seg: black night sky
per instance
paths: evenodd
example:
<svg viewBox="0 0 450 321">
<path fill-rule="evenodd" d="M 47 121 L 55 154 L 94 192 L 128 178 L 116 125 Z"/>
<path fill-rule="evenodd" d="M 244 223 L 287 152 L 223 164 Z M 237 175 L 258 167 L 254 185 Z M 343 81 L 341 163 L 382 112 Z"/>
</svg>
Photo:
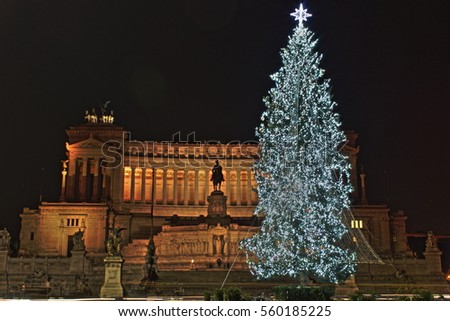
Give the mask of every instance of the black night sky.
<svg viewBox="0 0 450 321">
<path fill-rule="evenodd" d="M 110 100 L 118 122 L 137 139 L 168 140 L 174 132 L 187 134 L 195 130 L 198 140 L 213 139 L 224 141 L 252 139 L 263 108 L 262 100 L 273 83 L 268 77 L 281 66 L 279 53 L 296 23 L 290 15 L 299 4 L 298 0 L 46 0 L 32 1 L 0 0 L 0 86 L 2 151 L 0 158 L 1 177 L 0 228 L 7 227 L 17 239 L 20 224 L 19 213 L 23 207 L 37 207 L 43 175 L 43 200 L 57 200 L 59 195 L 61 160 L 65 158 L 65 129 L 83 122 L 84 111 Z M 404 209 L 408 217 L 408 231 L 433 229 L 440 234 L 450 234 L 450 145 L 450 0 L 417 1 L 308 0 L 303 4 L 313 16 L 306 24 L 319 38 L 319 51 L 324 54 L 323 65 L 333 85 L 333 92 L 345 128 L 360 132 L 361 160 L 366 169 L 369 202 L 373 204 L 387 203 L 394 209 Z"/>
</svg>

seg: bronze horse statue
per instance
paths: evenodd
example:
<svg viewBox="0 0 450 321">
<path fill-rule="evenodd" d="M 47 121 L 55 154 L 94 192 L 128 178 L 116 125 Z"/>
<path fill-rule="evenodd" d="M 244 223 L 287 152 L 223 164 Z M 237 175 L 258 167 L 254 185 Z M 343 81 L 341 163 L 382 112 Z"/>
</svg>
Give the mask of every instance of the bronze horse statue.
<svg viewBox="0 0 450 321">
<path fill-rule="evenodd" d="M 216 163 L 212 169 L 212 174 L 211 181 L 213 182 L 213 186 L 215 191 L 220 190 L 221 186 L 221 183 L 225 180 L 223 176 L 222 170 L 222 166 L 220 165 L 218 160 L 216 160 Z"/>
</svg>

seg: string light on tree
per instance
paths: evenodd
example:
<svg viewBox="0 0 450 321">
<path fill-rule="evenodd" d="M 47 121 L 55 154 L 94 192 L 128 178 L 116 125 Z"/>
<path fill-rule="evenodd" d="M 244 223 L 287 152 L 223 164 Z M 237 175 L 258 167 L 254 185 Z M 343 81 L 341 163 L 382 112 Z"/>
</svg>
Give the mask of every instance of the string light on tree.
<svg viewBox="0 0 450 321">
<path fill-rule="evenodd" d="M 260 232 L 243 242 L 243 246 L 258 259 L 249 262 L 253 272 L 260 278 L 285 275 L 296 277 L 307 275 L 322 281 L 338 282 L 347 279 L 355 270 L 356 257 L 354 253 L 343 246 L 342 238 L 349 232 L 343 222 L 343 213 L 350 208 L 349 194 L 352 189 L 350 183 L 349 163 L 344 155 L 339 153 L 339 148 L 345 141 L 345 136 L 340 127 L 339 117 L 333 110 L 336 104 L 332 101 L 329 80 L 323 79 L 324 71 L 319 65 L 322 57 L 315 50 L 317 41 L 313 39 L 314 34 L 302 24 L 310 15 L 301 5 L 292 15 L 299 21 L 288 41 L 288 46 L 281 51 L 282 66 L 278 72 L 272 75 L 275 84 L 264 101 L 266 108 L 261 117 L 261 122 L 256 132 L 261 147 L 260 158 L 255 165 L 255 175 L 258 185 L 258 193 L 259 203 L 255 212 L 264 216 Z"/>
</svg>

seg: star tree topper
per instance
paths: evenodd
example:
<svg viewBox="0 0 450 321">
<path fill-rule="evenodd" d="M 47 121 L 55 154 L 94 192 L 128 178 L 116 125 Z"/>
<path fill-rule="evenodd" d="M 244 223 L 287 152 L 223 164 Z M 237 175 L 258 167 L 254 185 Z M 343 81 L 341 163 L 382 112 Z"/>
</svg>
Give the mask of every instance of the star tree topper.
<svg viewBox="0 0 450 321">
<path fill-rule="evenodd" d="M 290 15 L 294 17 L 296 22 L 298 20 L 301 26 L 303 21 L 307 21 L 307 18 L 311 17 L 312 15 L 308 13 L 307 14 L 307 9 L 303 9 L 303 5 L 301 2 L 299 9 L 295 9 L 295 12 L 291 13 Z"/>
</svg>

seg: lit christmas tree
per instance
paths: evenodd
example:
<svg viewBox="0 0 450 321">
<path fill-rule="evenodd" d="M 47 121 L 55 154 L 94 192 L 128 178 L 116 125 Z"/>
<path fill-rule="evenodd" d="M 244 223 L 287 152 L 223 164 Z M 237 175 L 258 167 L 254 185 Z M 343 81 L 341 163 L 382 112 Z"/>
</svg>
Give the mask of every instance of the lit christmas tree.
<svg viewBox="0 0 450 321">
<path fill-rule="evenodd" d="M 336 104 L 331 99 L 329 80 L 323 79 L 324 71 L 319 66 L 322 57 L 314 49 L 317 41 L 313 39 L 313 33 L 302 24 L 310 15 L 300 6 L 293 15 L 299 22 L 288 42 L 287 47 L 281 51 L 283 67 L 271 77 L 276 84 L 264 101 L 267 108 L 261 118 L 261 123 L 256 132 L 261 148 L 260 159 L 255 165 L 255 173 L 258 185 L 259 204 L 255 212 L 265 216 L 259 233 L 243 242 L 244 247 L 258 259 L 248 262 L 254 273 L 261 278 L 286 275 L 294 277 L 309 276 L 321 281 L 338 282 L 346 279 L 355 272 L 356 256 L 352 251 L 344 247 L 343 237 L 348 231 L 343 222 L 343 212 L 350 209 L 349 193 L 352 189 L 349 183 L 349 164 L 346 157 L 339 152 L 346 139 L 340 127 L 339 117 L 333 110 Z"/>
</svg>

